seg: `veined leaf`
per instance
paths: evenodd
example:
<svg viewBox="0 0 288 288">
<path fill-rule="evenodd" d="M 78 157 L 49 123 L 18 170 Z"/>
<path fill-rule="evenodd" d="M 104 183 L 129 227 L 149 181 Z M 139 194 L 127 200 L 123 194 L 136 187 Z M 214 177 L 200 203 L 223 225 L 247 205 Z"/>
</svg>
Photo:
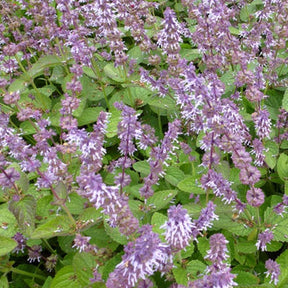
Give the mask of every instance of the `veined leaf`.
<svg viewBox="0 0 288 288">
<path fill-rule="evenodd" d="M 81 288 L 83 287 L 79 281 L 72 265 L 68 265 L 59 270 L 55 276 L 51 284 L 51 287 L 56 288 L 68 288 L 66 287 L 73 288 Z"/>
<path fill-rule="evenodd" d="M 35 227 L 36 204 L 36 201 L 31 195 L 27 195 L 18 201 L 11 201 L 9 204 L 9 209 L 14 215 L 18 222 L 19 227 L 23 232 L 25 234 L 30 235 L 33 231 Z"/>
<path fill-rule="evenodd" d="M 64 215 L 60 215 L 62 216 L 57 216 L 53 219 L 37 227 L 34 231 L 31 236 L 31 239 L 50 238 L 57 236 L 63 236 L 70 235 L 71 231 L 71 225 L 72 225 L 71 221 L 68 216 Z"/>
<path fill-rule="evenodd" d="M 153 194 L 147 201 L 147 205 L 150 205 L 152 211 L 156 211 L 161 209 L 163 208 L 177 195 L 178 191 L 176 190 L 164 190 L 162 191 L 158 191 Z"/>
<path fill-rule="evenodd" d="M 17 243 L 14 239 L 8 238 L 9 237 L 0 236 L 0 256 L 2 256 L 7 254 L 13 250 L 13 249 L 17 247 L 18 244 Z"/>
</svg>

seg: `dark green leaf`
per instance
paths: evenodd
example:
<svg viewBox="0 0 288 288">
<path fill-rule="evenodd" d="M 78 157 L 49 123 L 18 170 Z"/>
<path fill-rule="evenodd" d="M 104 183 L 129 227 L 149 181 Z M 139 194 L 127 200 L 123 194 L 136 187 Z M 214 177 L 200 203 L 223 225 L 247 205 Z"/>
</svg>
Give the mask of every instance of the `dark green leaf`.
<svg viewBox="0 0 288 288">
<path fill-rule="evenodd" d="M 60 270 L 57 273 L 51 284 L 51 287 L 56 288 L 68 288 L 66 287 L 73 288 L 83 288 L 83 287 L 77 278 L 76 272 L 74 271 L 74 267 L 71 265 L 69 265 L 64 267 Z"/>
<path fill-rule="evenodd" d="M 35 227 L 36 204 L 36 201 L 31 195 L 27 195 L 18 201 L 11 201 L 9 204 L 9 209 L 14 215 L 18 222 L 19 227 L 24 234 L 29 235 L 32 233 Z"/>
</svg>

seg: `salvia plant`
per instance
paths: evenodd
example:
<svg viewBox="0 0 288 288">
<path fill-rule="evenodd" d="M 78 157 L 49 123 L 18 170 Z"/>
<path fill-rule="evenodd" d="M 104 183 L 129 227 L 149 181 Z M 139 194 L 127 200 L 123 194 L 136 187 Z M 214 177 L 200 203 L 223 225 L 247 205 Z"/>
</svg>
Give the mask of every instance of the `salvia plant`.
<svg viewBox="0 0 288 288">
<path fill-rule="evenodd" d="M 0 287 L 24 288 L 29 287 L 58 288 L 104 287 L 111 288 L 149 287 L 170 288 L 288 287 L 288 79 L 288 2 L 284 0 L 186 0 L 179 1 L 125 0 L 5 0 L 0 2 L 1 15 L 0 32 L 0 203 Z"/>
</svg>

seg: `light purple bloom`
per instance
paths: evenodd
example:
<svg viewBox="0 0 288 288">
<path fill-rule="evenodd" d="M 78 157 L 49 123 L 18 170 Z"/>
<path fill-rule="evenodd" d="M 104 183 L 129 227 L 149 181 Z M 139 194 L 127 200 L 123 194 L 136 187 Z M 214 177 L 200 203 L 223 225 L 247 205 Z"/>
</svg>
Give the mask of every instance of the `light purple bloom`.
<svg viewBox="0 0 288 288">
<path fill-rule="evenodd" d="M 266 276 L 267 277 L 271 276 L 271 278 L 270 283 L 274 282 L 274 283 L 276 286 L 279 280 L 280 270 L 280 265 L 276 262 L 270 259 L 268 259 L 265 263 L 265 267 L 267 270 L 267 272 L 265 272 Z"/>
<path fill-rule="evenodd" d="M 181 205 L 171 206 L 168 210 L 168 220 L 160 228 L 166 230 L 164 234 L 166 240 L 169 244 L 173 250 L 180 250 L 184 248 L 188 245 L 192 235 L 192 228 L 195 228 L 194 224 L 192 223 L 191 218 L 188 213 L 186 209 L 183 209 Z"/>
<path fill-rule="evenodd" d="M 252 187 L 252 188 L 247 191 L 246 197 L 248 204 L 254 207 L 258 207 L 262 205 L 264 203 L 265 197 L 265 196 L 262 190 L 259 188 Z"/>
<path fill-rule="evenodd" d="M 261 251 L 265 251 L 267 250 L 267 246 L 265 245 L 269 244 L 273 240 L 274 236 L 271 230 L 267 229 L 258 235 L 258 239 L 256 243 L 256 245 L 257 249 L 261 249 Z"/>
<path fill-rule="evenodd" d="M 161 242 L 158 235 L 152 231 L 152 225 L 143 225 L 139 231 L 140 235 L 134 242 L 129 242 L 124 249 L 125 253 L 122 257 L 122 261 L 117 265 L 115 270 L 110 274 L 106 284 L 107 288 L 130 288 L 134 287 L 138 280 L 142 279 L 143 280 L 152 275 L 157 271 L 163 271 L 166 265 L 170 263 L 172 260 L 168 245 Z"/>
<path fill-rule="evenodd" d="M 74 243 L 72 247 L 72 248 L 76 248 L 80 252 L 84 252 L 90 249 L 89 245 L 90 246 L 89 242 L 91 238 L 92 237 L 83 236 L 80 234 L 76 234 L 76 237 L 74 239 Z"/>
<path fill-rule="evenodd" d="M 271 130 L 271 120 L 269 117 L 269 112 L 266 110 L 259 110 L 259 111 L 252 114 L 252 118 L 255 124 L 256 133 L 258 137 L 262 140 L 264 138 L 269 138 L 269 137 Z"/>
</svg>

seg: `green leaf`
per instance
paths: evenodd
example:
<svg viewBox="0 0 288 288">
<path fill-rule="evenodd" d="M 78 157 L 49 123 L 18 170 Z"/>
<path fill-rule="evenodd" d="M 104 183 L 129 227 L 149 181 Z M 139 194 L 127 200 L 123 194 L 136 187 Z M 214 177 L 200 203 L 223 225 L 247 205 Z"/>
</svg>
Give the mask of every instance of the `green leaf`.
<svg viewBox="0 0 288 288">
<path fill-rule="evenodd" d="M 7 254 L 17 247 L 18 244 L 17 243 L 14 239 L 8 238 L 9 237 L 0 236 L 0 256 L 2 256 Z"/>
<path fill-rule="evenodd" d="M 68 288 L 66 287 L 73 288 L 83 288 L 79 281 L 72 265 L 68 265 L 59 270 L 55 276 L 51 284 L 51 287 L 56 288 Z"/>
<path fill-rule="evenodd" d="M 271 241 L 271 243 L 269 244 L 267 244 L 267 251 L 270 252 L 275 252 L 281 249 L 282 245 L 282 243 L 280 242 L 275 241 Z"/>
<path fill-rule="evenodd" d="M 120 123 L 121 115 L 121 111 L 120 111 L 114 107 L 111 107 L 109 112 L 111 115 L 109 118 L 109 119 L 106 131 L 106 136 L 109 138 L 111 138 L 117 135 L 117 128 L 119 121 Z"/>
<path fill-rule="evenodd" d="M 105 98 L 104 92 L 105 92 L 106 96 L 110 95 L 113 91 L 115 87 L 111 86 L 105 86 L 104 91 L 102 89 L 101 86 L 97 85 L 97 90 L 95 89 L 91 92 L 93 93 L 85 94 L 85 97 L 91 101 L 100 101 L 100 100 Z"/>
<path fill-rule="evenodd" d="M 40 198 L 37 202 L 36 216 L 40 216 L 44 218 L 50 216 L 54 211 L 56 214 L 57 206 L 51 204 L 53 201 L 53 195 L 47 195 L 47 196 Z"/>
<path fill-rule="evenodd" d="M 200 237 L 202 238 L 198 238 L 198 242 L 197 245 L 198 249 L 203 257 L 205 257 L 207 255 L 207 251 L 208 251 L 210 247 L 208 239 L 204 237 Z"/>
<path fill-rule="evenodd" d="M 176 190 L 164 190 L 162 191 L 158 191 L 153 194 L 147 201 L 147 205 L 151 206 L 152 209 L 150 210 L 155 211 L 162 209 L 163 208 L 172 201 L 173 198 L 177 195 L 178 191 Z"/>
<path fill-rule="evenodd" d="M 17 221 L 14 215 L 8 208 L 8 204 L 6 203 L 0 205 L 0 235 L 3 236 L 10 237 L 14 236 L 17 231 L 16 229 L 17 227 Z"/>
<path fill-rule="evenodd" d="M 158 212 L 155 212 L 152 216 L 151 220 L 151 224 L 153 227 L 153 231 L 158 234 L 159 234 L 160 239 L 162 238 L 164 241 L 164 236 L 161 234 L 163 234 L 165 230 L 160 228 L 168 219 L 168 217 Z"/>
<path fill-rule="evenodd" d="M 186 177 L 183 171 L 178 168 L 178 167 L 168 166 L 165 172 L 165 180 L 169 183 L 174 186 L 177 186 L 179 182 L 185 178 Z"/>
<path fill-rule="evenodd" d="M 276 165 L 277 161 L 276 155 L 278 155 L 279 151 L 279 147 L 275 141 L 269 140 L 265 142 L 265 148 L 268 149 L 268 150 L 264 152 L 265 157 L 265 161 L 267 165 L 268 165 L 270 169 L 274 169 Z"/>
<path fill-rule="evenodd" d="M 106 233 L 115 241 L 120 244 L 124 245 L 127 244 L 127 237 L 119 232 L 118 226 L 114 228 L 109 225 L 107 221 L 104 221 L 104 225 Z"/>
<path fill-rule="evenodd" d="M 66 201 L 66 205 L 71 214 L 76 215 L 78 215 L 82 213 L 84 209 L 84 203 L 87 201 L 77 193 L 75 192 L 71 193 L 70 193 L 68 197 L 68 201 Z"/>
<path fill-rule="evenodd" d="M 240 13 L 240 17 L 241 21 L 246 22 L 249 20 L 250 15 L 256 11 L 256 9 L 255 5 L 253 5 L 249 4 L 251 5 L 246 5 L 241 9 Z"/>
<path fill-rule="evenodd" d="M 36 203 L 36 201 L 31 195 L 27 195 L 18 201 L 11 201 L 9 204 L 9 209 L 14 215 L 17 220 L 20 230 L 26 235 L 30 235 L 33 231 L 35 228 Z"/>
<path fill-rule="evenodd" d="M 279 158 L 277 162 L 277 171 L 280 178 L 284 181 L 288 180 L 288 156 L 286 154 L 282 153 L 281 153 Z"/>
<path fill-rule="evenodd" d="M 237 275 L 234 281 L 240 285 L 245 285 L 246 288 L 247 287 L 250 287 L 251 284 L 259 284 L 260 280 L 258 277 L 248 272 L 242 271 L 233 271 L 232 269 L 232 273 Z M 248 286 L 247 286 L 246 285 L 250 285 Z"/>
<path fill-rule="evenodd" d="M 110 273 L 114 271 L 117 264 L 119 264 L 121 262 L 122 256 L 123 253 L 118 253 L 118 254 L 106 262 L 103 268 L 102 273 L 102 278 L 106 281 L 108 278 Z"/>
<path fill-rule="evenodd" d="M 284 108 L 287 112 L 288 110 L 288 89 L 286 89 L 284 95 L 283 99 L 282 100 L 282 108 Z"/>
<path fill-rule="evenodd" d="M 138 172 L 143 174 L 143 175 L 145 178 L 148 174 L 149 176 L 150 170 L 150 166 L 148 162 L 146 161 L 138 161 L 133 164 L 133 169 Z"/>
<path fill-rule="evenodd" d="M 135 59 L 137 62 L 137 64 L 139 64 L 143 61 L 144 57 L 144 55 L 141 50 L 139 46 L 135 46 L 129 50 L 127 54 L 128 54 L 130 60 L 131 59 Z"/>
<path fill-rule="evenodd" d="M 246 254 L 251 253 L 255 253 L 257 251 L 256 242 L 257 241 L 239 241 L 235 247 L 238 251 L 238 252 Z"/>
<path fill-rule="evenodd" d="M 73 258 L 72 266 L 73 266 L 80 284 L 81 284 L 83 288 L 85 286 L 90 284 L 90 283 L 89 279 L 93 278 L 93 269 L 96 268 L 97 264 L 95 256 L 89 253 L 82 252 L 80 253 L 76 253 L 74 257 Z"/>
<path fill-rule="evenodd" d="M 7 277 L 4 275 L 2 275 L 0 279 L 0 287 L 3 288 L 9 288 L 9 285 Z"/>
<path fill-rule="evenodd" d="M 188 283 L 188 279 L 186 269 L 183 268 L 178 265 L 177 266 L 177 267 L 172 269 L 173 274 L 175 278 L 177 284 L 184 285 L 186 286 Z"/>
<path fill-rule="evenodd" d="M 35 78 L 43 74 L 44 70 L 48 68 L 57 66 L 62 65 L 66 62 L 68 58 L 66 56 L 64 57 L 60 57 L 56 55 L 48 55 L 41 57 L 37 62 L 33 64 L 30 70 L 29 69 L 27 73 L 31 78 Z"/>
<path fill-rule="evenodd" d="M 90 124 L 96 122 L 101 111 L 103 111 L 105 110 L 101 107 L 91 107 L 84 109 L 84 110 L 80 117 L 77 118 L 78 122 L 78 126 L 82 126 Z"/>
<path fill-rule="evenodd" d="M 116 82 L 122 83 L 126 81 L 124 74 L 125 72 L 119 67 L 115 67 L 113 63 L 108 63 L 104 68 L 104 72 L 106 75 L 107 76 Z"/>
<path fill-rule="evenodd" d="M 51 238 L 57 236 L 65 236 L 70 234 L 71 233 L 70 228 L 71 230 L 71 221 L 68 216 L 64 215 L 60 215 L 62 216 L 57 216 L 53 219 L 37 227 L 34 231 L 31 236 L 31 239 L 35 239 L 46 238 L 46 239 Z"/>
<path fill-rule="evenodd" d="M 72 248 L 74 239 L 75 239 L 75 236 L 58 236 L 57 239 L 59 246 L 61 249 L 63 251 L 68 254 L 71 253 L 75 253 L 75 248 Z"/>
<path fill-rule="evenodd" d="M 52 102 L 50 98 L 49 99 L 49 94 L 47 97 L 47 90 L 43 88 L 39 88 L 36 90 L 32 89 L 26 91 L 21 94 L 21 97 L 19 102 L 24 105 L 30 104 L 37 108 L 42 110 L 46 110 L 51 108 Z"/>
<path fill-rule="evenodd" d="M 48 276 L 45 282 L 42 287 L 43 288 L 51 288 L 52 286 L 51 285 L 53 278 L 50 276 Z"/>
<path fill-rule="evenodd" d="M 26 80 L 21 78 L 17 78 L 19 79 L 15 79 L 11 84 L 8 89 L 8 92 L 14 92 L 18 91 L 21 92 L 25 91 L 28 87 L 29 81 Z"/>
<path fill-rule="evenodd" d="M 189 61 L 193 61 L 199 58 L 201 58 L 201 54 L 198 49 L 192 49 L 194 48 L 188 49 L 183 49 L 183 47 L 180 51 L 180 55 L 184 58 Z"/>
<path fill-rule="evenodd" d="M 191 260 L 187 265 L 187 271 L 191 276 L 196 277 L 200 274 L 200 275 L 204 273 L 207 266 L 202 262 L 198 260 Z"/>
<path fill-rule="evenodd" d="M 285 250 L 276 260 L 276 261 L 280 266 L 280 271 L 279 281 L 277 287 L 280 288 L 284 288 L 285 286 L 288 282 L 288 250 Z"/>
<path fill-rule="evenodd" d="M 164 116 L 166 116 L 170 114 L 175 113 L 176 108 L 176 104 L 174 100 L 169 97 L 162 98 L 158 97 L 153 97 L 148 103 L 152 111 L 159 115 Z"/>
<path fill-rule="evenodd" d="M 196 184 L 196 180 L 195 177 L 191 176 L 186 178 L 180 182 L 178 183 L 177 188 L 184 192 L 196 194 L 206 194 L 205 190 L 201 188 L 200 188 L 198 184 Z"/>
</svg>

